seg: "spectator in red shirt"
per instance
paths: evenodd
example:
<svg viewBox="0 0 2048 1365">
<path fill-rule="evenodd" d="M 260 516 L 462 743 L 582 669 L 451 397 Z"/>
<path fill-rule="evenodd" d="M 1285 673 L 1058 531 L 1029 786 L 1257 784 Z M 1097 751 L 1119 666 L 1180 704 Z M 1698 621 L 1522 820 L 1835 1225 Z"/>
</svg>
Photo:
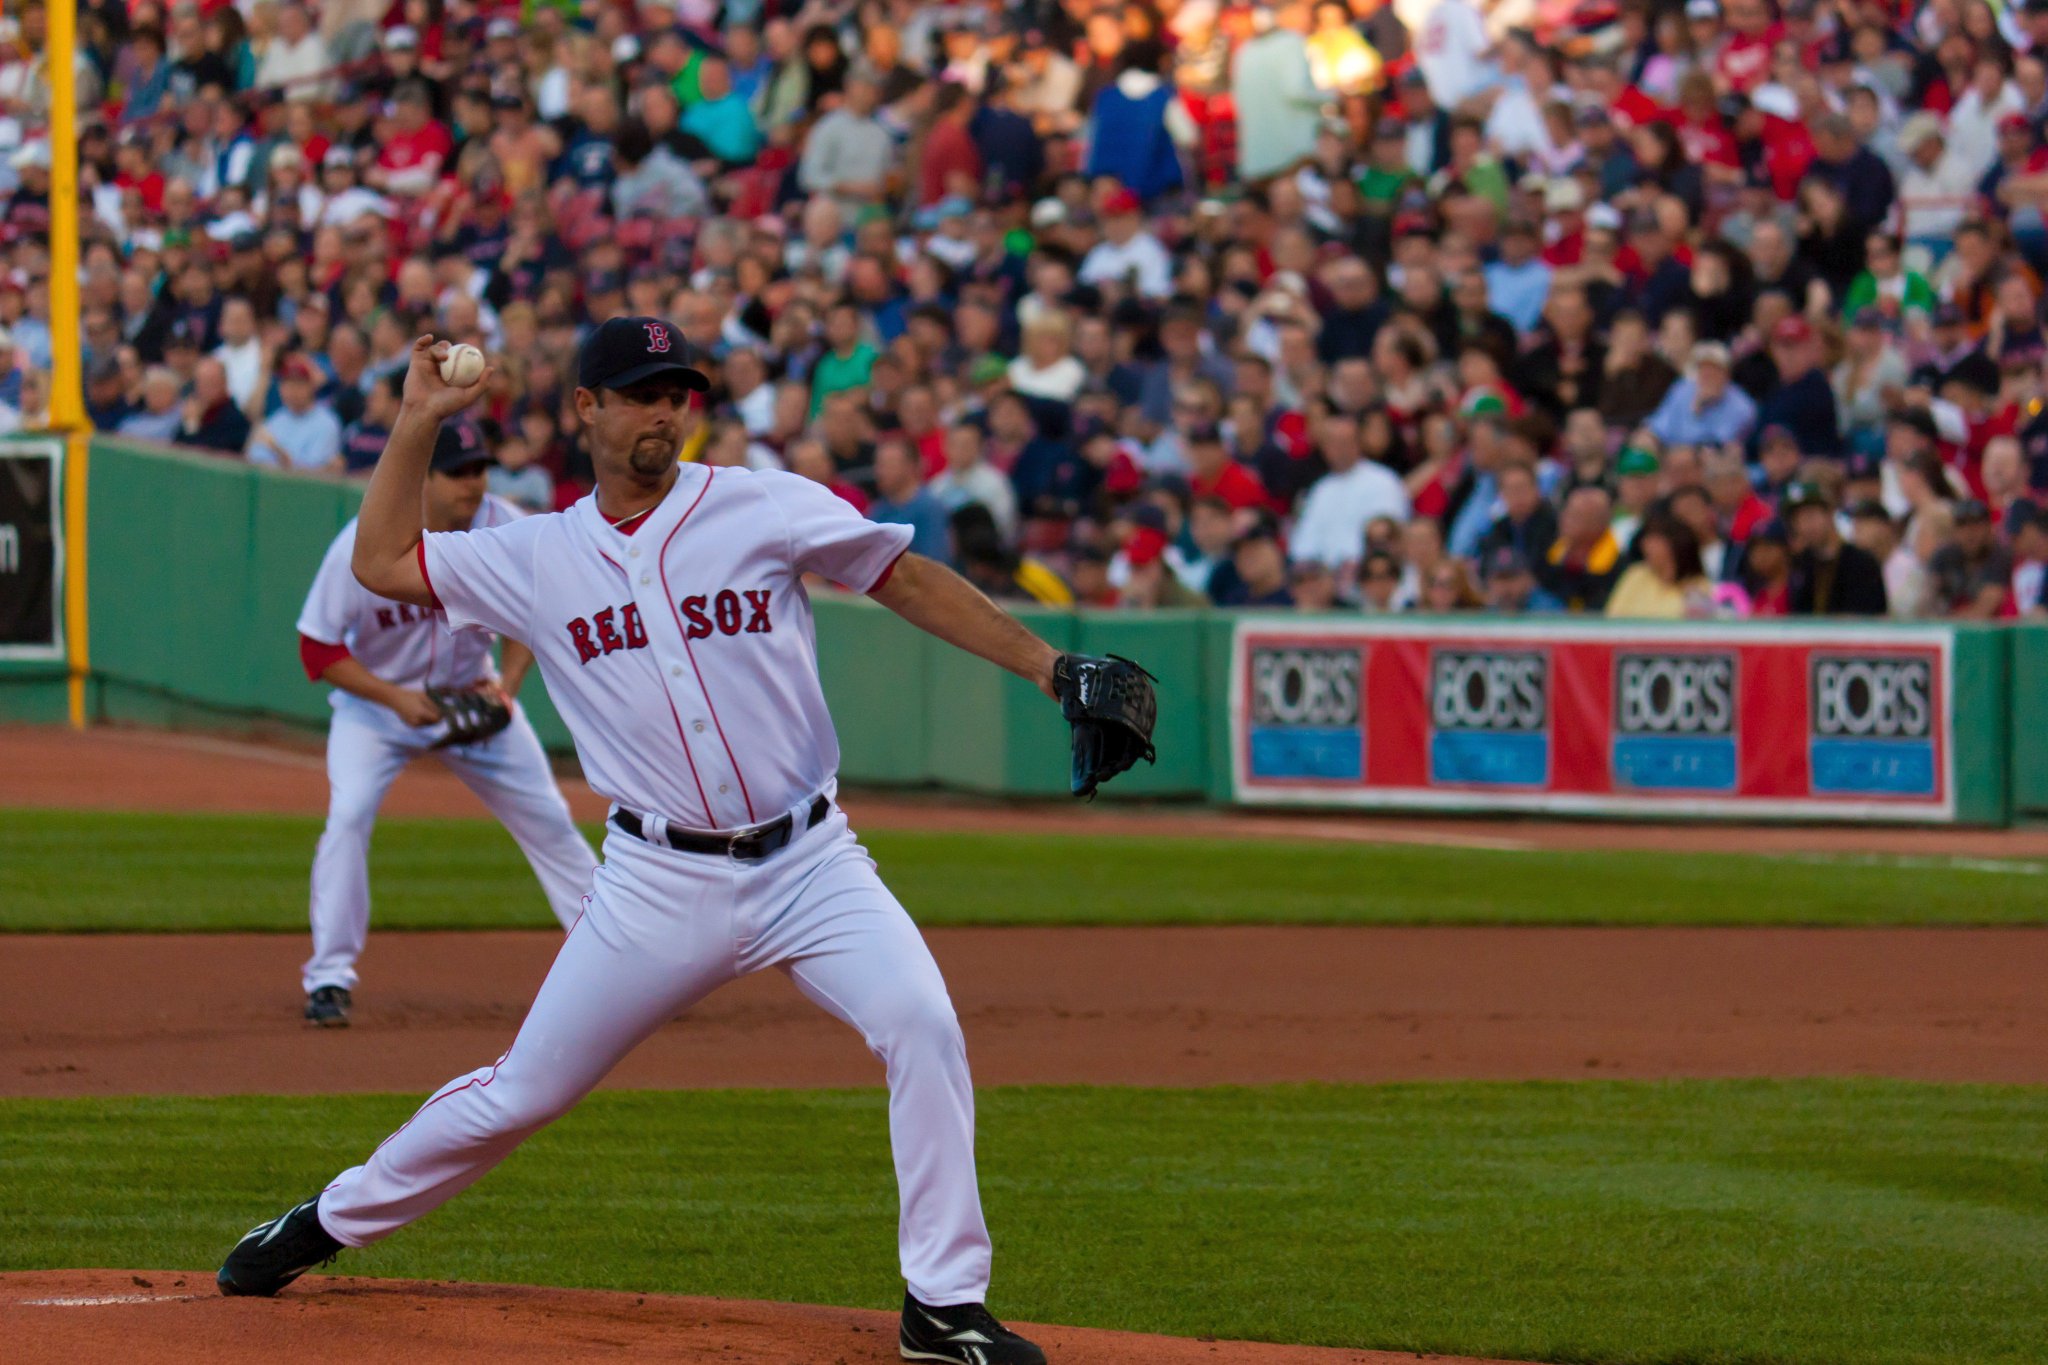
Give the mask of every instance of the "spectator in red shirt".
<svg viewBox="0 0 2048 1365">
<path fill-rule="evenodd" d="M 140 194 L 144 208 L 152 214 L 161 212 L 165 180 L 152 161 L 145 134 L 139 129 L 124 134 L 115 152 L 117 172 L 113 182 L 124 190 L 133 189 Z"/>
<path fill-rule="evenodd" d="M 983 168 L 981 156 L 967 128 L 976 111 L 976 102 L 964 86 L 949 83 L 941 85 L 935 102 L 936 118 L 924 144 L 919 164 L 917 206 L 931 207 L 952 194 L 971 198 L 979 192 Z"/>
<path fill-rule="evenodd" d="M 1774 19 L 1772 0 L 1726 0 L 1727 29 L 1721 48 L 1713 63 L 1715 77 L 1724 87 L 1747 94 L 1764 83 L 1770 72 L 1774 47 L 1785 38 L 1785 27 Z"/>
<path fill-rule="evenodd" d="M 390 195 L 413 199 L 424 195 L 436 187 L 453 153 L 453 141 L 448 129 L 432 116 L 432 101 L 424 84 L 408 83 L 394 91 L 394 130 L 379 151 L 374 169 L 369 174 L 370 183 Z"/>
<path fill-rule="evenodd" d="M 1713 78 L 1704 71 L 1695 68 L 1680 81 L 1678 104 L 1668 119 L 1678 131 L 1687 158 L 1692 164 L 1733 169 L 1739 166 L 1736 141 L 1723 119 Z"/>
<path fill-rule="evenodd" d="M 1215 425 L 1205 424 L 1187 433 L 1185 449 L 1191 472 L 1191 488 L 1194 498 L 1219 497 L 1235 511 L 1264 508 L 1270 505 L 1270 498 L 1256 473 L 1233 459 L 1221 430 Z"/>
<path fill-rule="evenodd" d="M 1738 547 L 1746 543 L 1756 528 L 1773 517 L 1771 505 L 1757 493 L 1740 452 L 1714 451 L 1704 457 L 1703 462 L 1708 494 L 1726 539 Z"/>
</svg>

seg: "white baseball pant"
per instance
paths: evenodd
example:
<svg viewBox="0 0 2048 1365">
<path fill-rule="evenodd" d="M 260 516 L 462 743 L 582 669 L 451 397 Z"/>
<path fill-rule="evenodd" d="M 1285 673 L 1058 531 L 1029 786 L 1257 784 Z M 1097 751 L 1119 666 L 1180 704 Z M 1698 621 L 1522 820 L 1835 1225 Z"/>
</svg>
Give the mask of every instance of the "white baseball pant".
<svg viewBox="0 0 2048 1365">
<path fill-rule="evenodd" d="M 836 806 L 819 826 L 758 862 L 675 851 L 612 830 L 583 916 L 566 940 L 510 1048 L 497 1062 L 449 1082 L 363 1164 L 341 1173 L 319 1198 L 320 1223 L 345 1246 L 362 1247 L 429 1213 L 481 1177 L 531 1135 L 575 1105 L 637 1044 L 715 987 L 771 965 L 784 970 L 811 1001 L 856 1029 L 884 1064 L 889 1093 L 889 1125 L 900 1199 L 899 1252 L 904 1281 L 921 1302 L 943 1305 L 982 1301 L 986 1297 L 991 1252 L 976 1185 L 972 1086 L 962 1035 L 941 975 L 919 931 L 887 888 Z"/>
<path fill-rule="evenodd" d="M 308 993 L 330 984 L 353 990 L 357 983 L 356 963 L 365 946 L 370 914 L 368 850 L 377 813 L 393 781 L 409 761 L 431 749 L 443 726 L 411 727 L 387 707 L 346 696 L 334 711 L 326 749 L 331 803 L 312 866 L 309 914 L 314 950 L 302 969 L 302 988 Z M 574 923 L 598 861 L 571 818 L 544 751 L 522 709 L 515 706 L 513 724 L 481 744 L 431 750 L 474 791 L 516 840 L 537 876 L 554 913 L 566 929 Z"/>
</svg>

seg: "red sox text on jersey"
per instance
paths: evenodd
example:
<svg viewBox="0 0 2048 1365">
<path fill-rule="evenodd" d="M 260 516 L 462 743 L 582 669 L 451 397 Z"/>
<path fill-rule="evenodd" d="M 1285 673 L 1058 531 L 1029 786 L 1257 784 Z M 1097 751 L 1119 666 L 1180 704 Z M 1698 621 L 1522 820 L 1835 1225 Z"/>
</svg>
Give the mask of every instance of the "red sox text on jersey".
<svg viewBox="0 0 2048 1365">
<path fill-rule="evenodd" d="M 677 605 L 689 640 L 705 639 L 716 633 L 727 636 L 772 633 L 772 590 L 724 589 L 712 594 L 695 594 L 682 598 Z M 650 642 L 636 602 L 607 608 L 587 616 L 572 618 L 565 627 L 581 663 L 586 664 L 616 651 L 645 648 Z"/>
</svg>

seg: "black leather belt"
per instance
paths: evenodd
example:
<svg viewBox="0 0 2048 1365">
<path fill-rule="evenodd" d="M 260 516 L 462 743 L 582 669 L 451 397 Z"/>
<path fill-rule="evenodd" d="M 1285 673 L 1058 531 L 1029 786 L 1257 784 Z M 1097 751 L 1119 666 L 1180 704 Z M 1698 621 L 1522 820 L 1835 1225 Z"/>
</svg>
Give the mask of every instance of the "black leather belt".
<svg viewBox="0 0 2048 1365">
<path fill-rule="evenodd" d="M 808 807 L 803 828 L 797 829 L 792 813 L 786 813 L 778 819 L 736 835 L 724 836 L 669 827 L 661 840 L 652 840 L 647 832 L 649 822 L 639 814 L 623 808 L 615 809 L 609 823 L 634 837 L 653 842 L 662 842 L 679 851 L 702 854 L 727 856 L 746 861 L 759 860 L 787 846 L 796 835 L 820 824 L 829 812 L 831 803 L 820 793 Z"/>
</svg>

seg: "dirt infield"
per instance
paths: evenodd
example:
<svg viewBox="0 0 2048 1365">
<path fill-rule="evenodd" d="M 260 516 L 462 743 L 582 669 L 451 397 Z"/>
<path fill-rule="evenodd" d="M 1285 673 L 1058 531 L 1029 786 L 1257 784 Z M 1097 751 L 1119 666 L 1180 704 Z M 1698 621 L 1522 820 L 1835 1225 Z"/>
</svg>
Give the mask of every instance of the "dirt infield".
<svg viewBox="0 0 2048 1365">
<path fill-rule="evenodd" d="M 897 1361 L 893 1313 L 630 1293 L 315 1276 L 302 1281 L 274 1301 L 219 1298 L 209 1275 L 186 1272 L 97 1270 L 0 1274 L 0 1332 L 10 1360 L 35 1365 L 119 1359 L 167 1365 L 269 1365 L 282 1360 L 412 1360 L 448 1365 L 643 1359 L 715 1361 L 722 1365 L 875 1365 Z M 1483 1365 L 1463 1358 L 1185 1339 L 1019 1324 L 1063 1365 Z"/>
<path fill-rule="evenodd" d="M 2048 858 L 2048 830 L 1979 830 L 1652 824 L 1511 819 L 1418 819 L 1366 814 L 1248 813 L 1179 806 L 1138 807 L 979 800 L 970 796 L 853 792 L 842 794 L 857 829 L 1004 830 L 1034 833 L 1302 839 L 1502 849 L 1634 849 L 1795 853 L 1866 853 L 1963 857 Z M 54 728 L 0 726 L 0 805 L 87 809 L 324 813 L 328 796 L 322 750 L 304 741 L 259 743 L 206 736 L 104 727 L 80 733 Z M 451 772 L 435 763 L 420 761 L 400 776 L 382 810 L 393 817 L 482 816 L 485 809 Z M 606 804 L 573 775 L 562 784 L 579 819 L 599 820 Z"/>
<path fill-rule="evenodd" d="M 1177 1085 L 1409 1079 L 1851 1075 L 2048 1084 L 2047 933 L 2032 930 L 1151 927 L 1134 929 L 941 929 L 928 932 L 962 1018 L 978 1082 Z M 504 1051 L 560 939 L 548 932 L 372 934 L 355 1028 L 309 1031 L 297 1021 L 296 967 L 306 945 L 287 935 L 21 936 L 0 953 L 0 1095 L 426 1092 Z M 630 1055 L 609 1080 L 619 1087 L 878 1086 L 881 1069 L 853 1032 L 809 1005 L 779 973 L 764 973 L 723 989 Z"/>
</svg>

